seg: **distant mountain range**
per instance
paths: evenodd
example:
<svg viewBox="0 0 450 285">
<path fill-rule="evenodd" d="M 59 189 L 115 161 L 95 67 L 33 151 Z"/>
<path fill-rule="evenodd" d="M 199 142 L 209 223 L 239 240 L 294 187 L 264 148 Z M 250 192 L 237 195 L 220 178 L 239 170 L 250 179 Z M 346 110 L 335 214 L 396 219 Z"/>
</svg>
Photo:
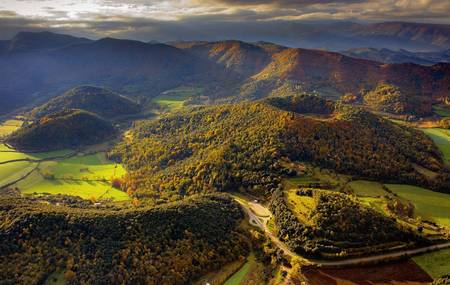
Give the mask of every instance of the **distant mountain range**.
<svg viewBox="0 0 450 285">
<path fill-rule="evenodd" d="M 441 62 L 450 62 L 450 49 L 444 51 L 430 52 L 413 52 L 402 49 L 396 51 L 383 48 L 384 49 L 368 48 L 357 48 L 339 52 L 345 55 L 353 57 L 377 61 L 387 63 L 413 63 L 423 65 L 432 65 Z"/>
<path fill-rule="evenodd" d="M 165 44 L 149 44 L 137 41 L 123 40 L 108 38 L 93 41 L 67 36 L 48 33 L 20 33 L 10 41 L 3 43 L 3 51 L 0 55 L 0 113 L 22 106 L 31 100 L 36 101 L 42 98 L 59 94 L 66 90 L 78 85 L 89 84 L 108 87 L 115 90 L 122 90 L 126 93 L 141 94 L 147 96 L 154 96 L 167 89 L 173 88 L 185 82 L 201 82 L 214 75 L 215 66 L 208 61 L 195 58 L 184 51 Z M 64 39 L 63 41 L 54 39 Z"/>
<path fill-rule="evenodd" d="M 417 99 L 425 104 L 425 108 L 431 112 L 431 102 L 435 102 L 449 96 L 450 80 L 450 63 L 441 63 L 430 66 L 425 66 L 414 64 L 386 64 L 379 62 L 351 57 L 329 51 L 289 48 L 262 42 L 252 44 L 238 41 L 224 41 L 222 42 L 185 42 L 171 43 L 176 47 L 181 48 L 200 58 L 208 58 L 227 70 L 239 74 L 243 79 L 233 94 L 236 98 L 245 99 L 255 99 L 275 95 L 291 95 L 299 91 L 312 92 L 335 99 L 346 93 L 358 94 L 363 90 L 371 90 L 381 83 L 388 83 L 398 87 L 413 101 Z"/>
<path fill-rule="evenodd" d="M 298 90 L 317 93 L 328 97 L 337 98 L 345 93 L 358 93 L 362 89 L 372 90 L 380 83 L 388 83 L 399 87 L 401 91 L 411 97 L 419 97 L 430 103 L 449 97 L 450 83 L 450 63 L 442 63 L 431 66 L 423 66 L 415 64 L 388 64 L 346 56 L 339 53 L 317 50 L 289 48 L 265 42 L 249 43 L 238 41 L 204 42 L 176 42 L 168 44 L 153 44 L 136 41 L 107 38 L 94 41 L 86 39 L 44 32 L 45 33 L 20 33 L 10 41 L 1 42 L 0 65 L 0 115 L 31 103 L 42 103 L 49 98 L 75 86 L 82 85 L 104 86 L 127 95 L 136 95 L 151 98 L 166 90 L 186 84 L 204 86 L 205 94 L 212 99 L 231 100 L 251 100 L 282 93 Z"/>
<path fill-rule="evenodd" d="M 19 32 L 15 37 L 10 40 L 6 41 L 0 41 L 0 52 L 4 54 L 5 53 L 12 53 L 23 52 L 38 51 L 49 50 L 66 46 L 77 44 L 82 44 L 92 42 L 91 40 L 84 38 L 79 38 L 68 35 L 59 34 L 48 32 Z"/>
<path fill-rule="evenodd" d="M 450 25 L 398 22 L 389 22 L 370 24 L 363 24 L 351 22 L 339 22 L 333 21 L 328 23 L 312 22 L 306 22 L 294 24 L 284 27 L 280 27 L 279 35 L 283 35 L 278 42 L 294 47 L 332 50 L 336 51 L 362 47 L 385 48 L 394 50 L 403 49 L 414 51 L 439 51 L 448 49 L 450 46 Z M 294 38 L 287 42 L 282 38 L 290 38 Z"/>
</svg>

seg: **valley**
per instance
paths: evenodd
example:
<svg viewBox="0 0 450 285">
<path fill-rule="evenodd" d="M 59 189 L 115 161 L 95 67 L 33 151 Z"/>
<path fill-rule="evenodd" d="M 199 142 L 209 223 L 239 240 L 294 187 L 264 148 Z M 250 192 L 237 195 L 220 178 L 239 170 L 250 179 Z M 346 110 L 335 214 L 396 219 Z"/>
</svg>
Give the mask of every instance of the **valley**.
<svg viewBox="0 0 450 285">
<path fill-rule="evenodd" d="M 86 201 L 99 207 L 148 207 L 183 199 L 206 190 L 230 192 L 243 209 L 249 221 L 240 229 L 258 236 L 270 247 L 252 246 L 251 252 L 204 275 L 197 275 L 197 284 L 256 284 L 262 282 L 308 282 L 307 284 L 327 284 L 331 279 L 345 280 L 349 271 L 356 278 L 366 270 L 373 272 L 374 283 L 381 274 L 387 280 L 408 280 L 422 284 L 447 273 L 445 262 L 450 232 L 450 209 L 446 206 L 450 201 L 445 184 L 439 187 L 443 193 L 434 192 L 422 187 L 405 184 L 393 184 L 390 177 L 379 180 L 364 180 L 369 173 L 384 172 L 383 168 L 375 164 L 368 164 L 375 172 L 360 172 L 349 165 L 337 172 L 339 158 L 322 158 L 323 150 L 306 149 L 294 154 L 282 141 L 277 141 L 284 132 L 293 133 L 300 132 L 304 140 L 310 130 L 303 127 L 305 122 L 315 131 L 340 125 L 339 121 L 365 125 L 382 124 L 401 139 L 404 131 L 380 119 L 346 109 L 336 110 L 331 102 L 308 96 L 272 99 L 255 104 L 237 104 L 233 106 L 204 107 L 204 103 L 185 104 L 201 95 L 201 89 L 182 87 L 162 93 L 152 101 L 152 111 L 159 116 L 149 121 L 135 121 L 132 128 L 121 127 L 123 138 L 75 148 L 40 152 L 22 152 L 2 143 L 0 150 L 0 163 L 2 188 L 9 188 L 8 193 L 72 207 L 80 207 Z M 400 240 L 378 236 L 369 245 L 356 240 L 344 245 L 358 234 L 359 229 L 350 227 L 344 230 L 354 235 L 333 241 L 332 237 L 315 232 L 321 225 L 337 223 L 325 211 L 321 217 L 316 216 L 320 196 L 338 199 L 332 204 L 336 211 L 346 211 L 347 204 L 362 208 L 360 213 L 348 212 L 342 215 L 363 215 L 362 220 L 375 219 L 379 225 L 366 224 L 362 228 L 388 226 L 384 234 L 393 233 Z M 416 137 L 429 146 L 427 153 L 435 158 L 428 161 L 426 156 L 411 163 L 411 167 L 395 169 L 399 173 L 414 173 L 425 180 L 404 180 L 426 186 L 428 179 L 435 179 L 440 171 L 436 163 L 441 153 L 446 164 L 448 143 L 445 129 L 422 129 L 431 140 L 410 129 Z M 300 245 L 293 234 L 279 235 L 285 225 L 276 219 L 281 214 L 268 209 L 278 200 L 272 196 L 282 192 L 280 203 L 286 203 L 287 209 L 313 234 L 306 245 Z M 388 273 L 397 271 L 396 266 L 407 266 L 411 272 L 409 277 Z M 224 169 L 235 171 L 230 178 L 223 171 L 222 176 L 201 177 Z M 262 138 L 271 143 L 261 145 L 258 153 L 246 154 L 247 149 L 253 152 Z M 267 256 L 275 257 L 282 264 L 292 264 L 278 266 L 267 262 Z M 271 165 L 272 173 L 262 173 L 260 163 Z M 62 282 L 69 280 L 67 268 L 62 270 Z M 335 170 L 324 167 L 316 162 L 323 161 L 327 165 L 335 165 Z M 235 161 L 229 149 L 239 156 L 241 166 Z M 340 220 L 339 230 L 349 226 L 345 220 Z M 141 155 L 144 148 L 146 154 L 135 162 L 134 153 Z M 202 149 L 203 132 L 208 143 L 206 149 Z M 11 132 L 18 129 L 20 124 L 10 129 L 11 122 L 5 124 Z M 416 150 L 409 150 L 420 156 L 422 151 L 418 145 Z M 328 238 L 328 246 L 315 239 Z M 184 116 L 188 117 L 191 125 L 184 126 Z M 246 158 L 255 161 L 253 165 L 244 163 Z M 55 275 L 50 275 L 45 284 L 50 284 Z M 188 166 L 205 160 L 205 165 Z M 180 161 L 185 172 L 177 171 Z M 197 175 L 187 179 L 177 175 L 192 175 Z M 160 152 L 170 145 L 171 152 Z M 214 145 L 215 140 L 229 144 Z M 323 147 L 328 139 L 320 138 Z M 189 167 L 195 167 L 196 172 L 190 172 Z M 273 193 L 267 190 L 277 185 Z M 302 145 L 314 143 L 310 139 Z M 319 250 L 311 250 L 315 243 Z M 225 129 L 215 128 L 215 123 Z M 406 256 L 408 261 L 398 261 Z M 122 120 L 122 126 L 130 125 Z M 278 125 L 278 131 L 270 127 Z M 124 146 L 128 152 L 121 153 Z M 243 127 L 239 122 L 248 122 Z M 72 200 L 65 197 L 79 197 Z M 252 130 L 247 135 L 245 129 Z M 186 134 L 185 127 L 191 131 Z M 239 181 L 232 180 L 241 177 Z"/>
<path fill-rule="evenodd" d="M 450 63 L 434 62 L 426 65 L 366 60 L 380 53 L 361 55 L 358 50 L 346 53 L 283 46 L 265 42 L 247 42 L 239 40 L 150 42 L 105 38 L 93 40 L 50 33 L 22 33 L 0 44 L 0 86 L 4 92 L 0 96 L 0 284 L 192 284 L 259 285 L 430 284 L 450 274 L 448 263 L 450 243 L 450 151 L 449 112 Z M 416 53 L 417 61 L 437 55 Z M 47 38 L 48 46 L 35 44 Z M 24 71 L 7 73 L 11 69 Z"/>
<path fill-rule="evenodd" d="M 80 197 L 84 199 L 91 199 L 95 200 L 110 199 L 117 201 L 130 200 L 129 196 L 125 193 L 112 187 L 112 181 L 115 176 L 119 178 L 126 173 L 122 166 L 109 161 L 105 156 L 105 152 L 99 152 L 88 155 L 70 150 L 54 151 L 53 152 L 28 154 L 12 151 L 4 146 L 0 152 L 1 167 L 0 188 L 17 187 L 23 195 L 31 194 L 54 195 L 60 194 Z M 22 160 L 17 162 L 13 160 Z"/>
</svg>

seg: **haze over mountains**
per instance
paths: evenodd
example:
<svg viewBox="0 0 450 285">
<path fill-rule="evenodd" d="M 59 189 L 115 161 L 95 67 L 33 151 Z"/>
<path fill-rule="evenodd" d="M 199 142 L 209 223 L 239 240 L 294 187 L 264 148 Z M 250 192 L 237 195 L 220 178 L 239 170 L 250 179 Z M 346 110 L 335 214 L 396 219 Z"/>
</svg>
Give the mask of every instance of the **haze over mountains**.
<svg viewBox="0 0 450 285">
<path fill-rule="evenodd" d="M 0 56 L 0 114 L 26 105 L 31 102 L 41 102 L 74 86 L 85 84 L 105 86 L 125 94 L 150 98 L 156 96 L 165 90 L 185 84 L 205 85 L 205 93 L 213 99 L 240 100 L 256 99 L 270 95 L 273 91 L 293 83 L 299 86 L 305 91 L 312 91 L 330 97 L 337 97 L 348 92 L 357 93 L 362 89 L 373 89 L 381 82 L 387 82 L 397 86 L 410 97 L 421 97 L 425 101 L 439 101 L 448 96 L 450 69 L 450 64 L 442 63 L 431 66 L 422 66 L 414 64 L 387 64 L 350 57 L 337 53 L 325 51 L 291 48 L 263 42 L 249 43 L 237 41 L 203 42 L 173 42 L 169 44 L 153 44 L 136 41 L 105 38 L 96 41 L 46 32 L 40 33 L 20 33 L 11 40 L 2 42 L 2 52 Z M 427 36 L 427 40 L 444 45 L 449 41 L 444 32 L 446 26 L 424 25 L 422 37 L 415 37 L 415 41 L 424 40 L 431 26 L 441 32 L 434 32 L 432 37 Z M 404 37 L 407 32 L 399 32 L 399 36 Z M 404 26 L 391 24 L 395 27 Z"/>
<path fill-rule="evenodd" d="M 387 63 L 413 63 L 423 65 L 432 65 L 441 62 L 450 62 L 450 49 L 442 51 L 434 52 L 413 52 L 406 50 L 402 49 L 398 50 L 392 50 L 384 48 L 380 49 L 373 48 L 367 47 L 369 48 L 356 48 L 339 52 L 345 55 L 353 57 L 377 61 Z"/>
<path fill-rule="evenodd" d="M 334 21 L 326 23 L 315 22 L 296 23 L 289 27 L 284 27 L 279 33 L 283 35 L 292 35 L 293 39 L 288 42 L 284 41 L 279 42 L 294 47 L 334 50 L 335 51 L 361 47 L 387 48 L 396 50 L 401 48 L 416 51 L 436 51 L 445 49 L 450 46 L 450 26 L 446 25 L 415 23 L 397 22 L 389 22 L 370 24 L 363 24 L 351 22 L 344 22 Z"/>
</svg>

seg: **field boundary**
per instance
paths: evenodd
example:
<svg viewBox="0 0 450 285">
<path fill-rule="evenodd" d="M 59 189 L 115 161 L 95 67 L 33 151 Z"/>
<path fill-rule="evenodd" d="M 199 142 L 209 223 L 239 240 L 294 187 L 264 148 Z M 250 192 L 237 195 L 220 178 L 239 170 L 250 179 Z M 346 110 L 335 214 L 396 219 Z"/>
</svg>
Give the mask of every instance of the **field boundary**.
<svg viewBox="0 0 450 285">
<path fill-rule="evenodd" d="M 40 162 L 37 162 L 34 168 L 27 173 L 21 177 L 19 178 L 14 181 L 8 183 L 4 185 L 0 186 L 0 189 L 4 189 L 13 185 L 25 179 L 35 171 L 37 170 L 40 164 Z"/>
</svg>

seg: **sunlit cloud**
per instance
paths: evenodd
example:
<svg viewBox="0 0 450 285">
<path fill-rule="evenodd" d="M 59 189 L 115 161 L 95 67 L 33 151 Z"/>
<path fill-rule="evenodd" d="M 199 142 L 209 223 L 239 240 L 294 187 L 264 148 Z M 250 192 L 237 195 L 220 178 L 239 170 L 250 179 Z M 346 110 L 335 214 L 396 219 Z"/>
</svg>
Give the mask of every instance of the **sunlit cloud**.
<svg viewBox="0 0 450 285">
<path fill-rule="evenodd" d="M 316 1 L 308 0 L 164 0 L 136 0 L 132 1 L 114 0 L 1 0 L 0 5 L 0 38 L 9 38 L 16 32 L 22 30 L 49 30 L 65 32 L 96 38 L 104 36 L 112 36 L 141 39 L 141 40 L 154 39 L 163 40 L 193 38 L 204 39 L 233 37 L 252 38 L 263 34 L 275 37 L 284 26 L 304 21 L 330 21 L 335 20 L 364 22 L 403 21 L 450 24 L 450 1 L 446 0 L 323 0 Z"/>
</svg>

